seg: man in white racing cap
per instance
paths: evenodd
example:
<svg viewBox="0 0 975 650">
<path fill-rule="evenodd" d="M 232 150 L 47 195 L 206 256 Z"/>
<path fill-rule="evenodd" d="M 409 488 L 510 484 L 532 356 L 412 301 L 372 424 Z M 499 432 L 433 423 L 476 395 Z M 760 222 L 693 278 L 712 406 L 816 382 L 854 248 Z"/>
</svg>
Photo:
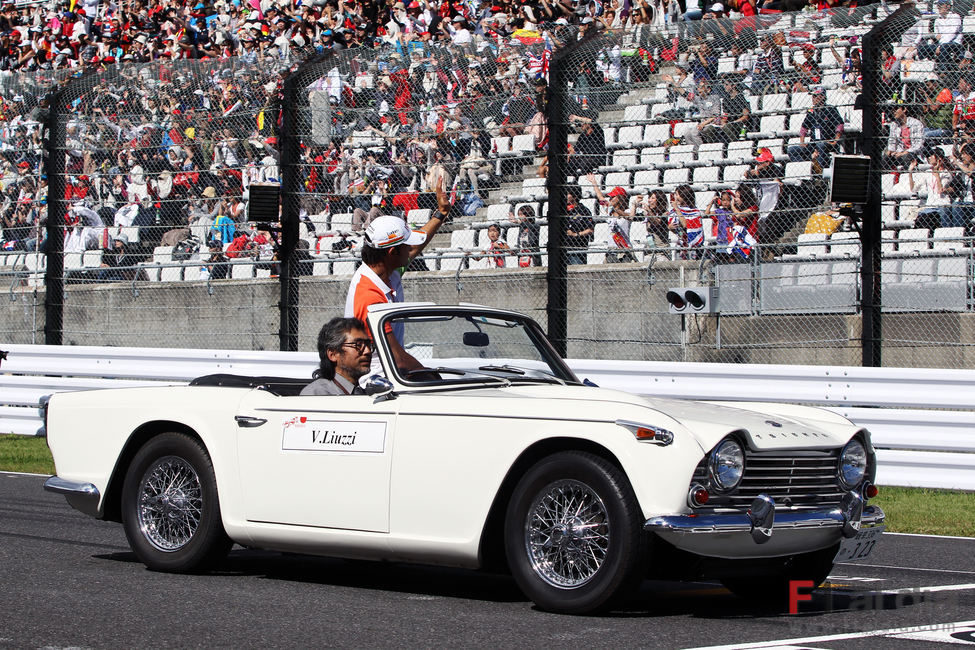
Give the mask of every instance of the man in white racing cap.
<svg viewBox="0 0 975 650">
<path fill-rule="evenodd" d="M 419 231 L 413 231 L 402 218 L 385 215 L 374 218 L 367 227 L 361 255 L 362 263 L 353 276 L 348 291 L 344 316 L 367 322 L 368 306 L 375 304 L 405 301 L 400 270 L 407 267 L 412 259 L 419 255 L 449 214 L 450 203 L 441 181 L 437 188 L 437 208 L 427 223 Z M 387 339 L 396 364 L 402 370 L 410 370 L 423 367 L 418 361 L 406 352 L 402 345 L 403 335 L 401 326 L 398 331 L 387 332 Z M 372 360 L 372 373 L 381 372 L 378 356 L 374 354 Z"/>
</svg>

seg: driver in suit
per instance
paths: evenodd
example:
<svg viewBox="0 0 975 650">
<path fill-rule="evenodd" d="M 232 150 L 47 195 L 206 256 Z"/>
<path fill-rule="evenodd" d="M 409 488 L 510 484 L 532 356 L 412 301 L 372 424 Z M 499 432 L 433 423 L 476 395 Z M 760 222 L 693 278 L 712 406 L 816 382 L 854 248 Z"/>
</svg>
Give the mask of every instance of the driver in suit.
<svg viewBox="0 0 975 650">
<path fill-rule="evenodd" d="M 302 390 L 300 395 L 338 395 L 363 394 L 362 389 L 358 385 L 359 379 L 369 372 L 373 353 L 372 341 L 362 321 L 356 318 L 336 317 L 326 323 L 320 331 L 317 344 L 320 358 L 320 366 L 313 374 L 313 381 Z"/>
</svg>

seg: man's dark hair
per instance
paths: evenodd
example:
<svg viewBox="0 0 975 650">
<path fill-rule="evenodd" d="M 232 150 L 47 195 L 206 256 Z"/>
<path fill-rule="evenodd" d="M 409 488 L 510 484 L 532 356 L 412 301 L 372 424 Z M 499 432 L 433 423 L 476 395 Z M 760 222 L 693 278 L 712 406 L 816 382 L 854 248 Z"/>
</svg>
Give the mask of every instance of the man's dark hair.
<svg viewBox="0 0 975 650">
<path fill-rule="evenodd" d="M 363 264 L 370 266 L 381 262 L 386 256 L 391 248 L 381 249 L 364 244 L 361 249 L 361 259 Z"/>
<path fill-rule="evenodd" d="M 368 331 L 362 321 L 356 318 L 336 317 L 327 322 L 320 330 L 317 341 L 317 346 L 320 359 L 320 367 L 313 372 L 313 378 L 332 380 L 335 375 L 335 364 L 329 359 L 327 354 L 328 350 L 340 350 L 345 340 L 345 335 L 356 328 L 363 331 Z"/>
</svg>

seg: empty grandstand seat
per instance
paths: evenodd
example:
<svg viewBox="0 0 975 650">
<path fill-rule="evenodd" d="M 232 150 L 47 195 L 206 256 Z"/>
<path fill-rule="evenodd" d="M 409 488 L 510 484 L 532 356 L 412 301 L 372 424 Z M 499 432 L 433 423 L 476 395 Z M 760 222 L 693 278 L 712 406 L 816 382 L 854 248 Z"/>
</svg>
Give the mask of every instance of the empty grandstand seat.
<svg viewBox="0 0 975 650">
<path fill-rule="evenodd" d="M 326 276 L 331 274 L 331 262 L 326 260 L 316 260 L 313 264 L 313 276 Z"/>
<path fill-rule="evenodd" d="M 524 153 L 530 153 L 534 152 L 536 147 L 535 142 L 535 135 L 531 134 L 522 134 L 513 137 L 511 144 L 511 149 L 513 152 Z"/>
<path fill-rule="evenodd" d="M 674 125 L 673 130 L 673 136 L 678 139 L 682 138 L 692 131 L 697 129 L 697 122 L 681 122 Z"/>
<path fill-rule="evenodd" d="M 522 187 L 523 194 L 528 197 L 536 198 L 547 197 L 547 190 L 546 185 L 547 179 L 543 178 L 533 178 L 523 178 Z"/>
<path fill-rule="evenodd" d="M 807 109 L 812 107 L 812 102 L 810 93 L 806 92 L 796 92 L 792 94 L 791 101 L 791 109 Z M 802 116 L 804 117 L 804 113 L 797 113 Z"/>
<path fill-rule="evenodd" d="M 736 160 L 740 159 L 745 160 L 750 160 L 754 157 L 753 150 L 753 141 L 743 140 L 741 141 L 734 141 L 728 144 L 728 147 L 726 157 L 729 160 Z"/>
<path fill-rule="evenodd" d="M 757 144 L 758 148 L 767 148 L 775 156 L 781 156 L 785 155 L 784 146 L 784 138 L 769 138 L 765 139 L 759 140 Z"/>
<path fill-rule="evenodd" d="M 406 219 L 408 223 L 423 224 L 427 222 L 430 218 L 432 213 L 432 209 L 413 209 L 407 212 Z"/>
<path fill-rule="evenodd" d="M 641 163 L 644 165 L 662 165 L 665 161 L 667 153 L 665 148 L 661 147 L 650 147 L 642 150 L 641 155 Z"/>
<path fill-rule="evenodd" d="M 99 250 L 89 250 L 84 252 L 83 256 L 82 265 L 86 268 L 97 268 L 101 266 L 103 254 L 103 250 L 97 249 Z"/>
<path fill-rule="evenodd" d="M 966 311 L 968 301 L 967 258 L 963 256 L 947 256 L 939 257 L 928 256 L 908 258 L 887 258 L 882 261 L 883 311 Z"/>
<path fill-rule="evenodd" d="M 852 231 L 844 231 L 842 232 L 836 232 L 831 235 L 829 240 L 831 257 L 837 257 L 860 258 L 860 248 L 859 233 Z"/>
<path fill-rule="evenodd" d="M 664 171 L 662 183 L 665 185 L 677 185 L 689 183 L 690 173 L 690 169 L 686 168 L 673 168 Z"/>
<path fill-rule="evenodd" d="M 624 111 L 623 122 L 629 122 L 642 121 L 647 119 L 647 114 L 648 106 L 644 103 L 639 105 L 633 105 L 624 107 Z"/>
<path fill-rule="evenodd" d="M 669 161 L 673 163 L 686 163 L 694 161 L 695 157 L 694 145 L 687 144 L 689 145 L 677 145 L 670 148 L 669 155 Z"/>
<path fill-rule="evenodd" d="M 632 167 L 638 164 L 639 157 L 640 155 L 638 150 L 634 149 L 622 149 L 614 152 L 612 158 L 612 164 L 616 167 Z"/>
<path fill-rule="evenodd" d="M 510 206 L 506 203 L 496 203 L 488 206 L 486 215 L 488 222 L 501 222 L 509 219 Z"/>
<path fill-rule="evenodd" d="M 655 146 L 661 144 L 670 138 L 671 131 L 668 123 L 652 124 L 646 126 L 642 134 L 642 138 L 633 139 L 634 144 L 642 140 L 642 141 Z"/>
<path fill-rule="evenodd" d="M 796 253 L 783 256 L 784 259 L 808 259 L 821 258 L 827 255 L 827 240 L 826 235 L 819 233 L 811 233 L 807 234 L 803 233 L 798 236 Z"/>
<path fill-rule="evenodd" d="M 701 145 L 698 150 L 698 160 L 706 161 L 710 161 L 723 159 L 724 144 L 720 142 L 715 143 L 709 143 Z"/>
<path fill-rule="evenodd" d="M 932 241 L 932 254 L 953 254 L 971 246 L 971 241 L 965 239 L 965 227 L 941 227 L 934 230 Z"/>
<path fill-rule="evenodd" d="M 696 185 L 701 185 L 718 182 L 720 167 L 712 165 L 713 166 L 696 167 L 693 171 L 693 183 Z"/>
<path fill-rule="evenodd" d="M 160 277 L 160 269 L 159 265 L 153 262 L 143 262 L 139 264 L 147 279 L 151 282 L 159 281 Z"/>
<path fill-rule="evenodd" d="M 183 280 L 183 275 L 184 267 L 181 265 L 171 265 L 160 266 L 160 281 L 167 282 L 175 282 Z"/>
<path fill-rule="evenodd" d="M 790 135 L 798 135 L 806 116 L 805 112 L 791 114 L 789 117 L 789 124 L 786 133 Z"/>
<path fill-rule="evenodd" d="M 604 139 L 604 143 L 607 148 L 611 147 L 616 145 L 617 139 L 617 127 L 612 127 L 608 126 L 603 128 Z"/>
<path fill-rule="evenodd" d="M 898 249 L 897 254 L 900 256 L 914 256 L 926 254 L 931 250 L 929 240 L 930 234 L 927 228 L 917 228 L 915 229 L 905 229 L 900 232 L 898 238 Z"/>
<path fill-rule="evenodd" d="M 337 213 L 331 215 L 330 222 L 330 229 L 338 231 L 348 231 L 352 229 L 353 219 L 353 213 Z"/>
<path fill-rule="evenodd" d="M 737 183 L 745 180 L 744 174 L 751 166 L 746 164 L 742 164 L 740 165 L 731 165 L 724 167 L 723 176 L 724 183 Z"/>
<path fill-rule="evenodd" d="M 83 268 L 83 252 L 65 252 L 63 255 L 63 268 L 66 270 L 75 270 Z"/>
<path fill-rule="evenodd" d="M 455 249 L 468 250 L 472 250 L 476 248 L 475 239 L 476 235 L 476 231 L 469 229 L 459 229 L 452 232 L 451 231 L 450 248 Z"/>
<path fill-rule="evenodd" d="M 635 172 L 633 180 L 633 188 L 638 191 L 644 191 L 655 188 L 659 183 L 660 175 L 660 170 L 641 170 Z"/>
<path fill-rule="evenodd" d="M 785 167 L 785 177 L 784 182 L 789 182 L 796 183 L 808 180 L 812 177 L 812 172 L 811 161 L 789 161 Z"/>
<path fill-rule="evenodd" d="M 644 127 L 641 125 L 630 125 L 626 126 L 620 127 L 618 134 L 618 142 L 623 144 L 626 148 L 630 148 L 635 144 L 642 142 L 643 140 Z"/>
<path fill-rule="evenodd" d="M 511 137 L 507 136 L 496 136 L 491 138 L 491 152 L 500 155 L 508 153 L 511 149 Z"/>
<path fill-rule="evenodd" d="M 629 187 L 631 183 L 631 176 L 629 171 L 623 171 L 621 172 L 614 172 L 606 174 L 603 181 L 604 187 L 608 190 L 620 185 L 625 188 Z"/>
<path fill-rule="evenodd" d="M 883 230 L 881 234 L 881 249 L 883 254 L 886 255 L 895 252 L 896 248 L 896 238 L 897 230 Z"/>
<path fill-rule="evenodd" d="M 249 279 L 254 277 L 254 272 L 255 264 L 247 262 L 245 263 L 236 263 L 231 266 L 231 277 L 234 279 Z"/>
<path fill-rule="evenodd" d="M 170 246 L 158 246 L 154 248 L 153 255 L 153 262 L 158 264 L 163 263 L 167 263 L 172 261 L 172 252 L 174 247 Z"/>
<path fill-rule="evenodd" d="M 761 110 L 766 113 L 784 113 L 789 107 L 789 94 L 785 93 L 771 93 L 763 96 L 761 103 Z M 765 131 L 764 125 L 762 130 Z"/>
</svg>

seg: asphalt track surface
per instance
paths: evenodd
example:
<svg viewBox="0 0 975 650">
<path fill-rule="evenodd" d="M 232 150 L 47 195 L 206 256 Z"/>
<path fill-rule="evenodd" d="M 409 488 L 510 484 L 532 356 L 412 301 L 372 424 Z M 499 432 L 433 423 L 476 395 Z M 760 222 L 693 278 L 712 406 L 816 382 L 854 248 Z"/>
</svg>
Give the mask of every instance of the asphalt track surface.
<svg viewBox="0 0 975 650">
<path fill-rule="evenodd" d="M 467 571 L 398 564 L 356 562 L 247 550 L 236 547 L 221 571 L 196 577 L 149 572 L 130 552 L 120 525 L 96 521 L 71 509 L 61 496 L 42 491 L 43 476 L 0 473 L 0 648 L 337 647 L 536 647 L 540 646 L 629 647 L 927 648 L 949 643 L 975 648 L 975 539 L 885 535 L 865 563 L 836 565 L 829 589 L 821 589 L 793 615 L 756 608 L 730 594 L 718 584 L 645 582 L 638 598 L 619 611 L 596 617 L 569 617 L 540 612 L 522 596 L 510 578 Z"/>
</svg>

